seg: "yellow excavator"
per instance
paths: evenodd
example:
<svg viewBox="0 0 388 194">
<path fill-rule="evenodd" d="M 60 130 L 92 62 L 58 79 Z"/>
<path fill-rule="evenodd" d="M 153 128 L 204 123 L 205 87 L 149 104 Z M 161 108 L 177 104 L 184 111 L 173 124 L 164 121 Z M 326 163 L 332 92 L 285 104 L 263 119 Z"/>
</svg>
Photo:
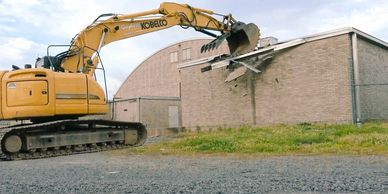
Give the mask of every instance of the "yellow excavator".
<svg viewBox="0 0 388 194">
<path fill-rule="evenodd" d="M 34 68 L 30 65 L 26 65 L 23 69 L 13 65 L 12 71 L 0 71 L 1 82 L 0 87 L 0 120 L 29 120 L 31 122 L 0 128 L 1 150 L 3 155 L 7 160 L 41 158 L 79 153 L 83 153 L 141 145 L 145 142 L 147 135 L 145 127 L 142 123 L 113 121 L 94 119 L 82 119 L 81 116 L 105 114 L 108 112 L 106 91 L 96 82 L 95 71 L 101 63 L 99 52 L 102 47 L 112 42 L 164 29 L 178 25 L 184 28 L 193 28 L 198 31 L 216 38 L 201 48 L 202 52 L 217 48 L 225 39 L 228 43 L 231 55 L 239 55 L 252 50 L 256 47 L 260 35 L 258 27 L 254 24 L 247 24 L 237 21 L 230 15 L 222 15 L 209 10 L 192 7 L 186 4 L 180 4 L 167 2 L 161 4 L 159 8 L 143 12 L 123 15 L 119 14 L 104 14 L 100 16 L 92 23 L 74 37 L 66 51 L 53 56 L 48 55 L 37 60 Z M 214 30 L 219 35 L 213 34 Z M 219 20 L 214 16 L 222 18 Z"/>
</svg>

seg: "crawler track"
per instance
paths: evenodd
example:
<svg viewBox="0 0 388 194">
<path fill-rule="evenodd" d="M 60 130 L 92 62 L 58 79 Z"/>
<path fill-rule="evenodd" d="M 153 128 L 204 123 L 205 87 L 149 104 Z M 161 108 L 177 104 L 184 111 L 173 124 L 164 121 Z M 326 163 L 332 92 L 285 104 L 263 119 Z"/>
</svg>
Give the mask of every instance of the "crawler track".
<svg viewBox="0 0 388 194">
<path fill-rule="evenodd" d="M 74 148 L 63 149 L 58 151 L 56 150 L 52 150 L 43 152 L 35 153 L 22 153 L 7 155 L 3 153 L 0 152 L 0 160 L 7 161 L 18 160 L 22 160 L 37 159 L 54 157 L 78 154 L 91 153 L 104 151 L 120 149 L 132 147 L 134 147 L 135 146 L 127 145 L 118 145 L 110 146 L 112 145 L 107 145 L 105 146 L 99 146 L 91 148 L 92 147 L 82 147 L 81 149 L 76 147 Z"/>
<path fill-rule="evenodd" d="M 35 159 L 52 157 L 88 153 L 138 146 L 142 145 L 146 141 L 147 135 L 145 127 L 141 123 L 123 122 L 100 120 L 63 120 L 36 124 L 32 124 L 13 126 L 0 129 L 1 149 L 0 160 L 16 160 Z M 5 140 L 12 135 L 16 135 L 22 139 L 22 148 L 16 152 L 7 152 Z M 125 134 L 129 131 L 131 136 Z M 130 142 L 126 141 L 129 136 Z M 94 139 L 89 137 L 98 137 Z M 77 142 L 72 145 L 71 142 Z"/>
</svg>

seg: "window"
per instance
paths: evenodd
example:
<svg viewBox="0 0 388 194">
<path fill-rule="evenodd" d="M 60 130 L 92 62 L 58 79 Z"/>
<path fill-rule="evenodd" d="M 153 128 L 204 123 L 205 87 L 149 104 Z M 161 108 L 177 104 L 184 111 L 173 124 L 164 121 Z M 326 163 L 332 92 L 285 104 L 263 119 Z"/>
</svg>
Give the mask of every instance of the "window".
<svg viewBox="0 0 388 194">
<path fill-rule="evenodd" d="M 182 52 L 182 60 L 184 61 L 192 59 L 191 58 L 191 48 L 185 48 L 187 49 L 183 49 Z"/>
<path fill-rule="evenodd" d="M 178 62 L 178 53 L 176 50 L 175 52 L 171 52 L 170 55 L 170 61 L 171 63 L 176 62 Z"/>
</svg>

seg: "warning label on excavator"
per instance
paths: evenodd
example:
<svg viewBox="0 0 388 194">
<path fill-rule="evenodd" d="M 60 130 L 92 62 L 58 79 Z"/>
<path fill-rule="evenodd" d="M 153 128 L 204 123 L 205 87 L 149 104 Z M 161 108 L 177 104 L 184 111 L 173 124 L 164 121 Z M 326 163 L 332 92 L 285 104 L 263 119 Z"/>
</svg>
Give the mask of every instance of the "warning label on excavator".
<svg viewBox="0 0 388 194">
<path fill-rule="evenodd" d="M 159 20 L 151 21 L 143 22 L 140 24 L 142 29 L 142 30 L 152 28 L 158 27 L 167 26 L 168 23 L 167 20 L 163 19 L 164 20 Z"/>
<path fill-rule="evenodd" d="M 137 23 L 134 24 L 124 25 L 121 26 L 122 31 L 123 30 L 132 30 L 134 28 L 141 28 L 141 25 Z"/>
</svg>

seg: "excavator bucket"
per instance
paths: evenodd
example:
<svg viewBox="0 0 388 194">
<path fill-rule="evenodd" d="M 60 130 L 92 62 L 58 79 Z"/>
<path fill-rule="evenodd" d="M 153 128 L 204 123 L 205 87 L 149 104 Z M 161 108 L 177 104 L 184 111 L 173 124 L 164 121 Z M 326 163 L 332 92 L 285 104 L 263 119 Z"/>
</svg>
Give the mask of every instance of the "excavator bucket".
<svg viewBox="0 0 388 194">
<path fill-rule="evenodd" d="M 256 25 L 252 23 L 246 24 L 240 22 L 236 22 L 232 27 L 232 30 L 230 36 L 226 38 L 228 43 L 229 48 L 231 55 L 237 55 L 244 54 L 251 51 L 255 49 L 258 43 L 260 37 L 260 33 L 259 29 Z"/>
<path fill-rule="evenodd" d="M 256 48 L 258 41 L 260 37 L 260 31 L 256 24 L 251 23 L 247 24 L 241 22 L 237 22 L 232 25 L 231 31 L 222 35 L 218 37 L 214 40 L 209 43 L 202 46 L 201 51 L 202 52 L 210 51 L 219 47 L 225 39 L 227 40 L 231 56 L 235 56 L 244 54 L 253 50 Z"/>
</svg>

